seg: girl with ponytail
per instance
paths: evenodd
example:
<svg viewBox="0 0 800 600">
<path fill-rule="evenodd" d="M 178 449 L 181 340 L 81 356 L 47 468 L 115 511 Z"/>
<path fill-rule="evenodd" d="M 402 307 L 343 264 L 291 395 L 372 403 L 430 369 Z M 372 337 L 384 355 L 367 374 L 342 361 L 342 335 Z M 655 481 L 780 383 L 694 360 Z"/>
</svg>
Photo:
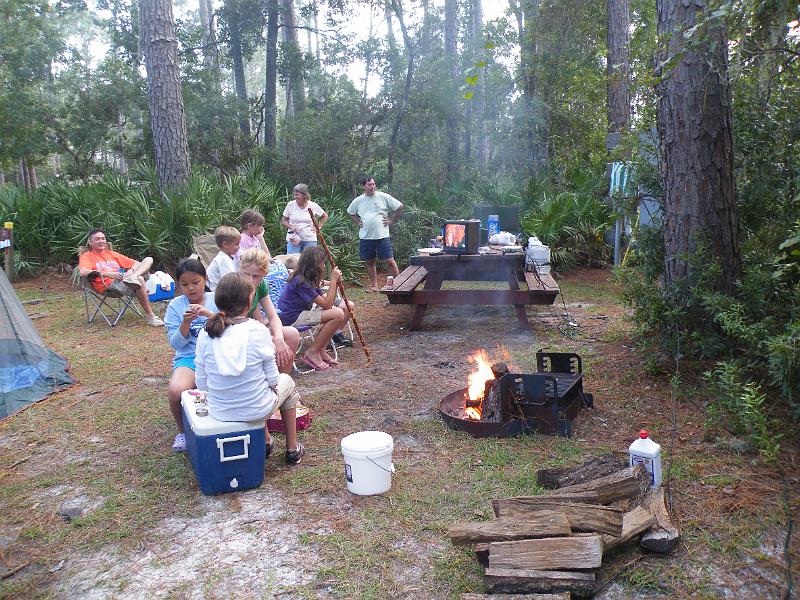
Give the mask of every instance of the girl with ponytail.
<svg viewBox="0 0 800 600">
<path fill-rule="evenodd" d="M 275 348 L 269 332 L 263 325 L 247 316 L 254 296 L 254 288 L 250 277 L 238 272 L 224 275 L 215 291 L 215 302 L 218 312 L 209 318 L 197 341 L 196 366 L 197 389 L 208 390 L 209 415 L 220 421 L 252 421 L 266 419 L 279 409 L 286 431 L 286 462 L 291 465 L 299 463 L 304 452 L 303 446 L 297 442 L 296 421 L 296 408 L 299 398 L 293 379 L 287 374 L 279 373 L 275 358 Z M 271 453 L 274 442 L 266 430 L 267 456 Z"/>
</svg>

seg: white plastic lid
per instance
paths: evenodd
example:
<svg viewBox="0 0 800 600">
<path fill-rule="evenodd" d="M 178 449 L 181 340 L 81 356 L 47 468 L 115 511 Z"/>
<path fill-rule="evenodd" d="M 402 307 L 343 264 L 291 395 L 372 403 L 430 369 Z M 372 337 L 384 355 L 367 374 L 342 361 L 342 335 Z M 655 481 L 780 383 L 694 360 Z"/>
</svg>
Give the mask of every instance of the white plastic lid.
<svg viewBox="0 0 800 600">
<path fill-rule="evenodd" d="M 376 431 L 362 431 L 348 435 L 341 440 L 341 446 L 342 450 L 354 454 L 363 454 L 384 453 L 393 449 L 393 440 L 392 436 L 384 432 Z"/>
</svg>

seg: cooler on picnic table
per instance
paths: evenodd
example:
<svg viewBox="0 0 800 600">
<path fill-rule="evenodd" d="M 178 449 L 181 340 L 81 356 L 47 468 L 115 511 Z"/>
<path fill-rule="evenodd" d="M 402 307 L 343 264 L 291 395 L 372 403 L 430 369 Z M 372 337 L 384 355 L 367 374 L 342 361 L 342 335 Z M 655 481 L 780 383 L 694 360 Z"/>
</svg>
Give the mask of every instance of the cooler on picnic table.
<svg viewBox="0 0 800 600">
<path fill-rule="evenodd" d="M 239 422 L 218 421 L 208 414 L 198 414 L 198 409 L 207 411 L 207 402 L 197 402 L 197 390 L 183 391 L 181 398 L 182 415 L 188 455 L 202 493 L 209 495 L 250 489 L 258 487 L 263 483 L 265 463 L 265 421 Z"/>
</svg>

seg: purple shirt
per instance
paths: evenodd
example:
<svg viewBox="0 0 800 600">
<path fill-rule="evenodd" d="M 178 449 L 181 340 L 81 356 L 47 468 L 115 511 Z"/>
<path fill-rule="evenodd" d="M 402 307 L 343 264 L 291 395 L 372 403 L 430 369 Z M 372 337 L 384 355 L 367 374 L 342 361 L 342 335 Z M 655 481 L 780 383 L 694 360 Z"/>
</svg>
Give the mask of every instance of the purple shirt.
<svg viewBox="0 0 800 600">
<path fill-rule="evenodd" d="M 286 285 L 278 301 L 278 310 L 279 316 L 283 325 L 290 325 L 297 320 L 301 312 L 312 309 L 313 301 L 317 296 L 323 296 L 321 288 L 313 287 L 298 277 L 291 277 Z"/>
</svg>

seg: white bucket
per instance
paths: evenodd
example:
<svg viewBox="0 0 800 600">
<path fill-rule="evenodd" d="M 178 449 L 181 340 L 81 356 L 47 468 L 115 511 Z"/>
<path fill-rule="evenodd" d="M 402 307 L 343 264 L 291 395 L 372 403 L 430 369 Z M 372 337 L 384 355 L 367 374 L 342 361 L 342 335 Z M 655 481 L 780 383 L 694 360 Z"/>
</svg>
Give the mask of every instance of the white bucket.
<svg viewBox="0 0 800 600">
<path fill-rule="evenodd" d="M 387 433 L 376 431 L 363 431 L 349 435 L 342 439 L 341 446 L 345 464 L 345 474 L 348 490 L 352 493 L 359 495 L 369 495 L 378 494 L 388 491 L 391 486 L 391 477 L 394 472 L 394 466 L 392 462 L 393 438 Z"/>
</svg>

